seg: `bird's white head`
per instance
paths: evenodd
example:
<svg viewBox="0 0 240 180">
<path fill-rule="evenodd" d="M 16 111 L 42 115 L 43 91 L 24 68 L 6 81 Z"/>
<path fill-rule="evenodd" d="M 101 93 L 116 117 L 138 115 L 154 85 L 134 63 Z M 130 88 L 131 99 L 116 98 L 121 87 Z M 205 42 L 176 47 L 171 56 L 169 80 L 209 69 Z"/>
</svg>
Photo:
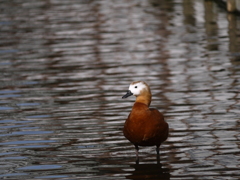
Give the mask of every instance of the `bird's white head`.
<svg viewBox="0 0 240 180">
<path fill-rule="evenodd" d="M 139 96 L 142 92 L 147 91 L 150 93 L 150 90 L 148 86 L 145 82 L 141 81 L 136 81 L 138 82 L 133 82 L 131 83 L 127 92 L 122 98 L 126 98 L 132 95 L 137 96 Z"/>
</svg>

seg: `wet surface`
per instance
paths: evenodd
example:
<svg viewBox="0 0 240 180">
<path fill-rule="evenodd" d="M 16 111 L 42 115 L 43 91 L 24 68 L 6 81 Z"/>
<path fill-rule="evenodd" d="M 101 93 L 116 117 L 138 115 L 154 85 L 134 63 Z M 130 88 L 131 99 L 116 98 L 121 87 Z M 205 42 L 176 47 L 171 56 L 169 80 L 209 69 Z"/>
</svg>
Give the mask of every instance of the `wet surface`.
<svg viewBox="0 0 240 180">
<path fill-rule="evenodd" d="M 43 0 L 39 1 L 13 0 L 2 0 L 0 18 L 0 72 L 1 76 L 0 89 L 0 178 L 11 179 L 133 179 L 236 179 L 240 179 L 240 145 L 239 92 L 240 86 L 239 17 L 227 13 L 211 1 L 191 0 L 153 1 L 96 1 L 92 0 L 74 1 Z M 121 100 L 131 81 L 144 80 L 151 86 L 153 97 L 152 107 L 156 107 L 163 112 L 170 127 L 170 137 L 161 147 L 160 165 L 156 161 L 155 147 L 140 148 L 140 163 L 136 165 L 134 147 L 123 136 L 121 129 L 134 101 L 134 97 Z"/>
</svg>

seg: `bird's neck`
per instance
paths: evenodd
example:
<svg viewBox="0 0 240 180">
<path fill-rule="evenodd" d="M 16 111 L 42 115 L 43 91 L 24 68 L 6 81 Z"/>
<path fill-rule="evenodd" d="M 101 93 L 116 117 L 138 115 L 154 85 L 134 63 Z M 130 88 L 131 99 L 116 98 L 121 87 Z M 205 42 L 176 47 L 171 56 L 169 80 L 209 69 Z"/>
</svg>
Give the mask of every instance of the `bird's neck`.
<svg viewBox="0 0 240 180">
<path fill-rule="evenodd" d="M 136 97 L 136 101 L 134 102 L 137 102 L 145 104 L 149 107 L 151 102 L 151 97 L 152 97 L 151 93 L 147 92 L 148 93 L 143 93 L 140 95 Z"/>
</svg>

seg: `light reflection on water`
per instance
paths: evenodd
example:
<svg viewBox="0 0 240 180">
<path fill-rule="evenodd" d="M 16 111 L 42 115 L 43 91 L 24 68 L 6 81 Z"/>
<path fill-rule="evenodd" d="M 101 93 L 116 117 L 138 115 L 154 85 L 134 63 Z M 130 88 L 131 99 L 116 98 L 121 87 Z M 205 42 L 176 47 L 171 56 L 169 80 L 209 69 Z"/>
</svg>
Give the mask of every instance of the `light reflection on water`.
<svg viewBox="0 0 240 180">
<path fill-rule="evenodd" d="M 34 2 L 18 0 L 0 2 L 2 8 L 0 25 L 1 33 L 0 48 L 1 64 L 0 103 L 0 148 L 0 178 L 43 179 L 79 179 L 83 178 L 98 179 L 145 179 L 226 179 L 236 179 L 240 178 L 239 167 L 239 82 L 239 55 L 238 28 L 239 18 L 231 14 L 227 14 L 210 1 L 195 0 L 171 1 L 133 1 L 127 2 L 103 1 L 40 1 Z M 122 130 L 123 124 L 131 108 L 134 98 L 124 100 L 120 99 L 127 89 L 130 82 L 136 80 L 146 80 L 151 86 L 153 98 L 152 106 L 162 110 L 170 127 L 170 137 L 161 147 L 161 164 L 157 164 L 154 147 L 140 148 L 140 164 L 135 164 L 134 147 L 123 137 Z"/>
</svg>

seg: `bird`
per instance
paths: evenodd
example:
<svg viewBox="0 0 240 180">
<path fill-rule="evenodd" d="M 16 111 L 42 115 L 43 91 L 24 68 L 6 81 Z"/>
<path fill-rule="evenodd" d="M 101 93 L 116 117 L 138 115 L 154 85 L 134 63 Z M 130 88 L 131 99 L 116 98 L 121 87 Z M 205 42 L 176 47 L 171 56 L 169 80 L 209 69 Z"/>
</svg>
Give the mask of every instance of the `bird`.
<svg viewBox="0 0 240 180">
<path fill-rule="evenodd" d="M 139 146 L 156 146 L 156 151 L 158 159 L 159 157 L 159 150 L 160 146 L 168 137 L 169 131 L 169 127 L 168 123 L 164 119 L 163 114 L 156 109 L 149 107 L 151 102 L 152 96 L 151 91 L 149 86 L 146 82 L 142 81 L 136 81 L 131 83 L 127 92 L 124 96 L 122 96 L 123 99 L 133 95 L 136 96 L 136 100 L 128 117 L 125 122 L 123 130 L 124 135 L 135 147 L 137 162 L 139 159 Z"/>
</svg>

